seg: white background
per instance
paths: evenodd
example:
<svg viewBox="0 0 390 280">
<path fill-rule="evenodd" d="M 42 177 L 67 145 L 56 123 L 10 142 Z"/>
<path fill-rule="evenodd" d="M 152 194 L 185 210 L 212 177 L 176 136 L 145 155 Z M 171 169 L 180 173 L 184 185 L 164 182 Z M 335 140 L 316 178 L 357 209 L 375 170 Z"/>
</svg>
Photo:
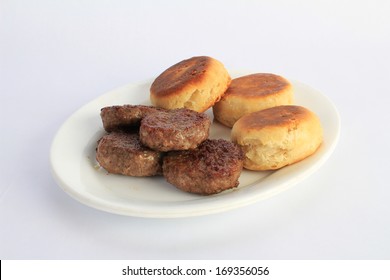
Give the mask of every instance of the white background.
<svg viewBox="0 0 390 280">
<path fill-rule="evenodd" d="M 322 1 L 90 1 L 0 0 L 0 120 L 1 124 L 0 189 L 0 259 L 390 259 L 390 245 L 389 126 L 390 112 L 390 2 L 383 0 L 356 1 L 350 0 Z M 321 91 L 331 99 L 339 110 L 342 126 L 340 141 L 333 155 L 320 170 L 293 188 L 270 199 L 242 208 L 224 213 L 192 218 L 168 219 L 150 219 L 120 216 L 103 212 L 87 207 L 72 199 L 57 186 L 50 173 L 49 150 L 53 138 L 60 125 L 78 108 L 109 90 L 127 84 L 153 78 L 170 65 L 194 55 L 209 55 L 222 61 L 228 69 L 252 69 L 257 72 L 271 72 L 304 82 Z"/>
</svg>

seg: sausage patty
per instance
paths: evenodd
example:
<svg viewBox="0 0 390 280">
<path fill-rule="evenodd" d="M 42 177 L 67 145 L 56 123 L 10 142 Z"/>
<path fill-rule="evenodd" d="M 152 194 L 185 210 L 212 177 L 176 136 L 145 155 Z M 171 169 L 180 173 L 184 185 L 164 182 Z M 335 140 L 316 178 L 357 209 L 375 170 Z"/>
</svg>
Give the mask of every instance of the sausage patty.
<svg viewBox="0 0 390 280">
<path fill-rule="evenodd" d="M 110 173 L 127 175 L 128 176 L 151 176 L 161 174 L 162 170 L 162 153 L 150 149 L 144 146 L 140 143 L 138 134 L 136 133 L 113 132 L 103 136 L 98 142 L 98 145 L 96 151 L 96 159 L 102 167 Z"/>
<path fill-rule="evenodd" d="M 104 129 L 108 132 L 116 131 L 121 130 L 129 130 L 140 127 L 139 126 L 142 118 L 149 114 L 160 111 L 164 111 L 164 109 L 159 108 L 151 106 L 141 105 L 116 105 L 102 108 L 100 113 L 103 124 Z"/>
<path fill-rule="evenodd" d="M 239 183 L 238 179 L 241 173 L 243 166 L 244 154 L 239 146 L 229 141 L 221 139 L 215 140 L 208 139 L 202 143 L 199 147 L 193 150 L 169 152 L 163 159 L 163 174 L 167 181 L 183 191 L 204 195 L 215 194 L 231 188 L 237 187 Z"/>
<path fill-rule="evenodd" d="M 210 119 L 206 114 L 197 112 L 189 109 L 182 108 L 168 111 L 159 111 L 147 115 L 142 119 L 139 134 L 140 132 L 140 139 L 143 144 L 153 149 L 161 151 L 181 150 L 194 149 L 202 142 L 208 138 L 211 123 Z"/>
</svg>

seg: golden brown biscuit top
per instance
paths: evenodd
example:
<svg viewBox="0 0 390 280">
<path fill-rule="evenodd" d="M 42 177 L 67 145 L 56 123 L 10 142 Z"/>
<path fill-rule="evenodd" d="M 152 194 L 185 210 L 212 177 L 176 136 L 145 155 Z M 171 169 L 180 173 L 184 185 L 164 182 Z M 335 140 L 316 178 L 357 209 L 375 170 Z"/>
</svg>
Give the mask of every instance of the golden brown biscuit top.
<svg viewBox="0 0 390 280">
<path fill-rule="evenodd" d="M 199 56 L 197 57 L 193 57 L 182 61 L 170 67 L 160 74 L 154 81 L 151 86 L 151 93 L 158 95 L 170 95 L 170 94 L 181 90 L 190 84 L 194 84 L 200 82 L 204 77 L 207 70 L 210 66 L 213 60 L 211 57 L 203 56 Z"/>
<path fill-rule="evenodd" d="M 225 94 L 233 96 L 235 95 L 239 95 L 247 97 L 254 97 L 263 96 L 276 93 L 281 91 L 291 86 L 287 80 L 280 76 L 274 74 L 266 73 L 257 73 L 233 79 L 228 89 Z"/>
<path fill-rule="evenodd" d="M 244 128 L 249 130 L 254 129 L 260 129 L 264 127 L 290 127 L 294 126 L 299 122 L 310 117 L 311 113 L 310 111 L 303 107 L 294 105 L 285 105 L 283 106 L 278 106 L 274 107 L 251 113 L 242 117 L 236 124 Z"/>
</svg>

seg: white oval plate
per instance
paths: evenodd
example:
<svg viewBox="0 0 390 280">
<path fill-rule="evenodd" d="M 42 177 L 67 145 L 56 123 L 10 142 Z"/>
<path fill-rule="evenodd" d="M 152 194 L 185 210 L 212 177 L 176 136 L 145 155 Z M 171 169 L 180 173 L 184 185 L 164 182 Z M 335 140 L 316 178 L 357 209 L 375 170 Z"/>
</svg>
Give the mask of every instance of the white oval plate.
<svg viewBox="0 0 390 280">
<path fill-rule="evenodd" d="M 276 171 L 259 172 L 244 170 L 239 178 L 240 184 L 238 188 L 209 196 L 201 196 L 184 192 L 167 183 L 163 177 L 147 177 L 141 178 L 110 174 L 103 169 L 98 167 L 95 157 L 95 150 L 97 141 L 104 133 L 100 117 L 100 109 L 106 106 L 126 104 L 149 104 L 149 93 L 150 83 L 131 84 L 111 91 L 103 95 L 82 107 L 66 120 L 57 133 L 52 143 L 50 157 L 53 176 L 64 191 L 77 200 L 89 206 L 108 212 L 124 215 L 143 217 L 166 218 L 182 217 L 203 215 L 225 211 L 240 207 L 268 198 L 281 192 L 296 184 L 317 170 L 328 158 L 336 146 L 340 129 L 340 123 L 337 111 L 330 100 L 313 88 L 296 81 L 292 81 L 295 91 L 295 104 L 307 107 L 318 115 L 322 122 L 324 133 L 324 142 L 316 153 L 302 161 Z M 211 130 L 210 138 L 220 138 L 229 139 L 231 130 L 214 121 Z M 212 118 L 212 110 L 206 111 Z"/>
</svg>

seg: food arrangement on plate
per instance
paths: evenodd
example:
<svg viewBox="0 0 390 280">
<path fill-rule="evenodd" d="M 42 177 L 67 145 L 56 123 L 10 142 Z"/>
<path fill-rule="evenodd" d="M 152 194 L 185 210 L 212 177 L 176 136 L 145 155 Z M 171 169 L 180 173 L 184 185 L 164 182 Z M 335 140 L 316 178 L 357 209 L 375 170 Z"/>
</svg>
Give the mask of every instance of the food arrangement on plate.
<svg viewBox="0 0 390 280">
<path fill-rule="evenodd" d="M 163 71 L 153 82 L 150 89 L 150 99 L 153 106 L 130 104 L 105 107 L 100 110 L 103 126 L 107 133 L 98 142 L 96 150 L 96 160 L 107 172 L 129 176 L 164 176 L 166 181 L 184 191 L 204 195 L 215 194 L 238 186 L 241 172 L 243 168 L 251 170 L 275 170 L 295 163 L 315 153 L 322 142 L 323 136 L 322 128 L 319 118 L 307 108 L 293 104 L 294 96 L 293 87 L 289 81 L 278 75 L 266 73 L 257 73 L 232 79 L 222 63 L 211 57 L 201 56 L 184 60 Z M 220 139 L 209 139 L 211 120 L 204 112 L 212 107 L 214 119 L 231 129 L 231 141 Z"/>
</svg>

